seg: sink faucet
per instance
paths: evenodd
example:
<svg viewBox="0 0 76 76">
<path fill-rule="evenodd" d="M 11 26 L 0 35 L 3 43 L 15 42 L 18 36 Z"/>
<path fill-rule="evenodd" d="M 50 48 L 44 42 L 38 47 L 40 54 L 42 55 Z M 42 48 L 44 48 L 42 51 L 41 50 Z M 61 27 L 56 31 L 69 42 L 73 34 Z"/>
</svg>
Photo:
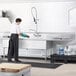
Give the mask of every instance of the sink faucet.
<svg viewBox="0 0 76 76">
<path fill-rule="evenodd" d="M 32 7 L 31 10 L 31 12 L 33 19 L 34 22 L 36 27 L 36 30 L 32 29 L 29 30 L 36 32 L 34 34 L 35 37 L 40 37 L 41 36 L 38 31 L 38 27 L 37 23 L 39 19 L 37 17 L 37 11 L 36 7 Z"/>
<path fill-rule="evenodd" d="M 35 32 L 34 33 L 33 35 L 36 37 L 41 37 L 40 33 L 36 30 L 32 29 L 28 29 Z"/>
</svg>

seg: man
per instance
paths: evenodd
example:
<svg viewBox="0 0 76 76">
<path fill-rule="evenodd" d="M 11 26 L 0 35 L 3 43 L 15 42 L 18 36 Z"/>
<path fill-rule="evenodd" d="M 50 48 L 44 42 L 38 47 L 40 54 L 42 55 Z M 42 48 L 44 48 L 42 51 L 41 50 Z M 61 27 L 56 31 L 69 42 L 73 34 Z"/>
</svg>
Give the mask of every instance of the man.
<svg viewBox="0 0 76 76">
<path fill-rule="evenodd" d="M 20 23 L 23 21 L 19 18 L 16 19 L 14 24 L 12 24 L 10 32 L 11 34 L 9 42 L 8 53 L 8 62 L 12 62 L 12 58 L 14 58 L 15 62 L 22 62 L 18 60 L 18 46 L 19 42 L 20 28 Z"/>
<path fill-rule="evenodd" d="M 71 55 L 71 50 L 69 46 L 66 46 L 64 50 L 64 55 Z"/>
</svg>

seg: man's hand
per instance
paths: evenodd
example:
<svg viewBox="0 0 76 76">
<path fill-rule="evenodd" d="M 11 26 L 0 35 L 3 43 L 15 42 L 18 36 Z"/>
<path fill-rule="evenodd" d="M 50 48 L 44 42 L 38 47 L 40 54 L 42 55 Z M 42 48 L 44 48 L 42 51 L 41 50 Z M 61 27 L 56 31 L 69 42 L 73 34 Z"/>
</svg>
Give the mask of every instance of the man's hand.
<svg viewBox="0 0 76 76">
<path fill-rule="evenodd" d="M 26 37 L 28 38 L 31 37 L 27 35 Z"/>
<path fill-rule="evenodd" d="M 19 34 L 23 37 L 25 37 L 29 38 L 30 36 L 24 33 Z"/>
</svg>

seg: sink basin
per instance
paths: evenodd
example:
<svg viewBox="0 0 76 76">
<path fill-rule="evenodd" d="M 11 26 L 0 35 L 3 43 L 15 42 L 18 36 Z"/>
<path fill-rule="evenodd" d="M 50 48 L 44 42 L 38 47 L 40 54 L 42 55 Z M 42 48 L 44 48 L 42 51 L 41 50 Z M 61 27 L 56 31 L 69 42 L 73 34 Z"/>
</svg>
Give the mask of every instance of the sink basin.
<svg viewBox="0 0 76 76">
<path fill-rule="evenodd" d="M 40 37 L 43 36 L 39 33 L 34 33 L 33 35 L 36 37 Z"/>
</svg>

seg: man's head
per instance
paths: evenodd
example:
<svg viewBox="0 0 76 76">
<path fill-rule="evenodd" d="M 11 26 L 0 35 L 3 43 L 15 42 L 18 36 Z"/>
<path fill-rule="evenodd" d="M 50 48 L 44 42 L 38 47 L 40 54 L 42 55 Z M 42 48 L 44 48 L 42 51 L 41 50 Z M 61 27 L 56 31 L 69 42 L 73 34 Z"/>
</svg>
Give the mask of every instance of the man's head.
<svg viewBox="0 0 76 76">
<path fill-rule="evenodd" d="M 22 21 L 22 19 L 21 18 L 17 18 L 15 21 L 17 24 L 18 26 Z"/>
</svg>

